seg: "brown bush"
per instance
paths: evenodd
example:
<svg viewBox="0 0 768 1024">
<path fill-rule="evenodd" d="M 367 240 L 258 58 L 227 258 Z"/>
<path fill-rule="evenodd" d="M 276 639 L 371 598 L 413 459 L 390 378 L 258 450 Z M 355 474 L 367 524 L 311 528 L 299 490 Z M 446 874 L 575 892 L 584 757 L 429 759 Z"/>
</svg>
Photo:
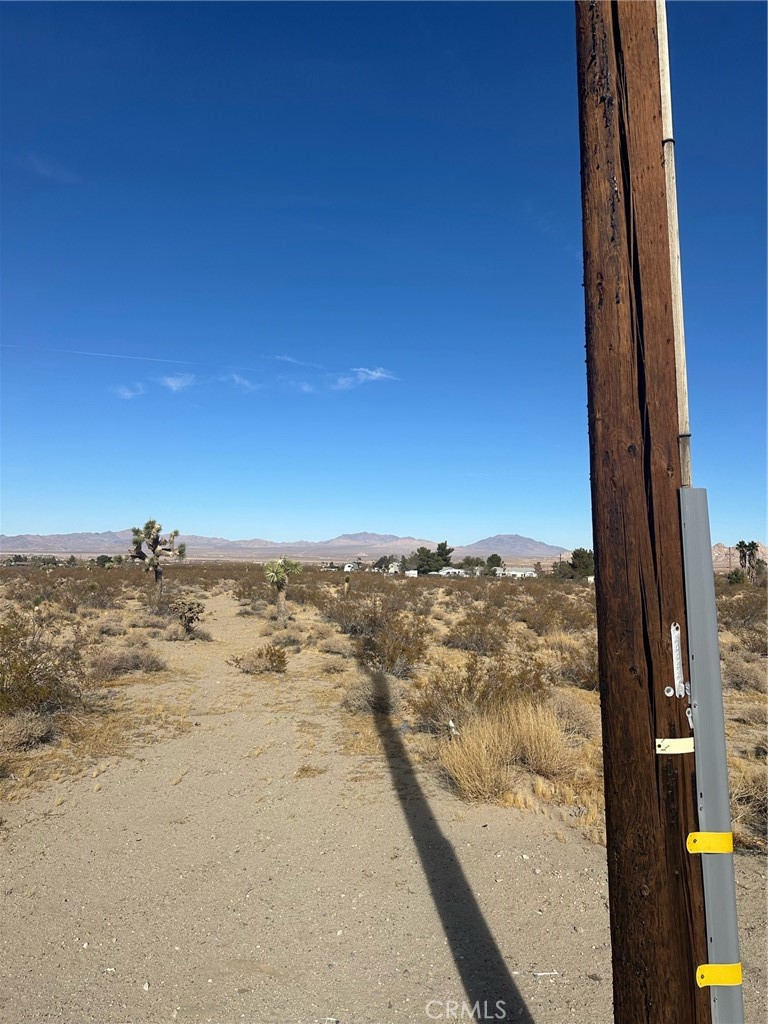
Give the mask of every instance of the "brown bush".
<svg viewBox="0 0 768 1024">
<path fill-rule="evenodd" d="M 85 681 L 83 655 L 88 641 L 76 625 L 65 629 L 49 616 L 37 611 L 24 613 L 12 608 L 0 624 L 0 713 L 14 713 L 26 709 L 44 712 L 63 707 L 80 697 Z"/>
<path fill-rule="evenodd" d="M 739 690 L 753 690 L 764 693 L 768 692 L 768 679 L 766 674 L 768 666 L 765 658 L 742 648 L 724 648 L 721 653 L 721 665 L 724 684 Z"/>
<path fill-rule="evenodd" d="M 402 692 L 396 680 L 387 678 L 384 673 L 363 673 L 347 689 L 341 703 L 343 708 L 352 713 L 393 715 L 399 713 L 402 707 Z"/>
<path fill-rule="evenodd" d="M 242 672 L 247 674 L 282 673 L 286 671 L 287 665 L 287 655 L 285 649 L 275 644 L 267 644 L 241 656 L 232 656 L 227 662 L 237 668 Z"/>
<path fill-rule="evenodd" d="M 737 636 L 747 651 L 764 656 L 768 653 L 768 610 L 766 606 L 766 587 L 746 584 L 734 595 L 726 593 L 718 599 L 718 617 L 721 625 Z"/>
<path fill-rule="evenodd" d="M 55 736 L 55 721 L 52 715 L 28 709 L 19 710 L 12 715 L 0 718 L 0 751 L 10 751 L 30 749 L 43 743 L 49 742 Z"/>
<path fill-rule="evenodd" d="M 462 667 L 454 667 L 442 662 L 435 666 L 424 679 L 419 680 L 405 698 L 420 726 L 429 731 L 441 731 L 450 719 L 460 728 L 474 716 L 482 712 L 520 703 L 540 703 L 546 700 L 551 682 L 550 675 L 538 658 L 530 654 L 519 662 L 499 657 L 487 661 L 472 653 Z"/>
<path fill-rule="evenodd" d="M 381 671 L 400 678 L 405 678 L 411 675 L 416 665 L 425 659 L 427 650 L 427 638 L 428 628 L 425 620 L 402 615 L 398 613 L 387 618 L 379 624 L 375 631 L 359 637 L 357 643 L 357 656 L 361 664 L 374 671 Z"/>
<path fill-rule="evenodd" d="M 559 670 L 559 674 L 563 682 L 582 689 L 595 691 L 599 690 L 598 656 L 597 651 L 597 635 L 593 632 L 573 636 L 572 643 L 562 651 Z"/>
<path fill-rule="evenodd" d="M 552 694 L 551 705 L 566 732 L 577 735 L 590 740 L 599 738 L 601 734 L 601 724 L 600 711 L 598 706 L 588 702 L 589 697 L 571 689 L 557 689 Z"/>
<path fill-rule="evenodd" d="M 730 755 L 728 762 L 732 821 L 734 837 L 737 846 L 754 849 L 765 849 L 768 826 L 768 802 L 765 764 Z"/>
<path fill-rule="evenodd" d="M 574 581 L 531 580 L 519 588 L 520 599 L 516 609 L 516 616 L 541 637 L 557 631 L 568 632 L 577 632 L 596 627 L 594 588 Z"/>
<path fill-rule="evenodd" d="M 500 611 L 474 607 L 467 611 L 461 620 L 449 628 L 444 640 L 446 646 L 464 650 L 487 656 L 497 654 L 503 650 L 508 638 L 508 622 Z"/>
<path fill-rule="evenodd" d="M 136 672 L 153 673 L 165 670 L 168 666 L 161 658 L 145 648 L 132 646 L 115 650 L 107 650 L 98 652 L 90 661 L 91 676 L 98 681 L 104 681 L 121 677 Z"/>
</svg>

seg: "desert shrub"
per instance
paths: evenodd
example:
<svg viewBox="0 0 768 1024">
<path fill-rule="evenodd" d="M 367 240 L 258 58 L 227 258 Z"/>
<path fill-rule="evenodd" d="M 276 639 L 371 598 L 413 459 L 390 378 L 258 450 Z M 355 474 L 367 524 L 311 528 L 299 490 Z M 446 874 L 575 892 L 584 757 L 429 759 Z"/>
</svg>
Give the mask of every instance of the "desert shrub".
<svg viewBox="0 0 768 1024">
<path fill-rule="evenodd" d="M 400 688 L 394 680 L 387 678 L 385 673 L 374 673 L 360 675 L 348 688 L 342 701 L 342 707 L 352 713 L 393 715 L 398 713 L 402 706 L 402 694 Z"/>
<path fill-rule="evenodd" d="M 202 602 L 193 600 L 184 596 L 178 596 L 170 602 L 170 608 L 175 612 L 186 635 L 192 639 L 195 635 L 195 628 L 197 623 L 201 619 L 204 612 L 204 606 Z"/>
<path fill-rule="evenodd" d="M 444 639 L 444 645 L 488 656 L 501 653 L 508 638 L 508 623 L 499 611 L 476 607 L 468 610 L 460 620 L 450 627 Z"/>
<path fill-rule="evenodd" d="M 721 653 L 721 665 L 724 684 L 739 690 L 754 690 L 765 693 L 768 689 L 768 679 L 767 674 L 768 664 L 765 658 L 757 654 L 741 648 L 724 648 Z"/>
<path fill-rule="evenodd" d="M 20 575 L 13 575 L 6 586 L 6 596 L 23 608 L 28 609 L 35 608 L 52 601 L 57 587 L 57 580 L 53 575 L 53 570 L 26 570 Z"/>
<path fill-rule="evenodd" d="M 13 713 L 26 709 L 44 712 L 58 709 L 79 698 L 85 680 L 83 656 L 87 641 L 76 625 L 66 630 L 49 617 L 37 611 L 24 613 L 12 608 L 0 624 L 0 713 Z"/>
<path fill-rule="evenodd" d="M 97 631 L 100 636 L 106 636 L 113 637 L 125 635 L 127 631 L 126 627 L 120 622 L 114 619 L 108 618 L 104 618 L 98 625 Z"/>
<path fill-rule="evenodd" d="M 334 661 L 326 662 L 321 666 L 320 671 L 326 675 L 336 675 L 344 673 L 346 669 L 346 665 L 342 662 Z"/>
<path fill-rule="evenodd" d="M 49 742 L 55 736 L 55 721 L 52 715 L 27 708 L 23 708 L 8 716 L 0 718 L 0 751 L 9 751 L 30 749 L 43 743 Z"/>
<path fill-rule="evenodd" d="M 543 703 L 547 698 L 551 684 L 550 674 L 533 654 L 524 661 L 513 661 L 499 657 L 483 661 L 477 654 L 471 654 L 462 667 L 453 667 L 443 662 L 434 667 L 425 678 L 418 680 L 407 696 L 408 705 L 422 728 L 432 731 L 440 731 L 451 719 L 460 729 L 469 719 L 483 711 L 519 703 Z"/>
<path fill-rule="evenodd" d="M 232 656 L 227 662 L 246 674 L 281 673 L 286 672 L 287 664 L 287 655 L 284 648 L 271 642 L 241 656 Z"/>
<path fill-rule="evenodd" d="M 322 641 L 318 646 L 319 652 L 346 657 L 349 653 L 348 641 L 345 641 L 338 637 L 333 637 Z"/>
<path fill-rule="evenodd" d="M 51 603 L 70 613 L 76 613 L 84 608 L 103 609 L 117 607 L 122 598 L 124 575 L 121 571 L 109 572 L 88 566 L 47 568 L 31 572 L 23 578 L 13 581 L 10 592 L 21 605 L 36 606 L 45 603 Z"/>
<path fill-rule="evenodd" d="M 182 626 L 180 622 L 173 622 L 167 626 L 160 636 L 167 642 L 184 642 L 190 639 L 190 637 Z"/>
<path fill-rule="evenodd" d="M 735 843 L 742 848 L 765 849 L 768 829 L 768 796 L 766 782 L 766 769 L 764 763 L 731 756 L 728 761 L 732 824 Z"/>
<path fill-rule="evenodd" d="M 377 630 L 386 617 L 389 610 L 378 596 L 365 598 L 358 595 L 335 595 L 323 594 L 319 600 L 318 608 L 324 616 L 337 624 L 343 633 L 354 636 L 371 635 Z"/>
<path fill-rule="evenodd" d="M 245 578 L 236 582 L 232 589 L 232 593 L 236 600 L 244 604 L 252 606 L 258 603 L 266 605 L 270 598 L 270 588 L 266 581 L 261 576 L 253 575 L 255 576 Z"/>
<path fill-rule="evenodd" d="M 588 703 L 589 698 L 570 689 L 555 689 L 552 694 L 551 705 L 558 719 L 567 733 L 578 735 L 586 739 L 597 739 L 601 733 L 600 708 Z"/>
<path fill-rule="evenodd" d="M 573 773 L 576 762 L 575 751 L 553 709 L 547 705 L 518 702 L 481 713 L 470 719 L 452 740 L 443 740 L 440 745 L 439 758 L 442 769 L 459 795 L 468 800 L 497 800 L 506 793 L 523 771 L 554 780 L 564 779 Z"/>
<path fill-rule="evenodd" d="M 132 646 L 113 650 L 100 651 L 90 660 L 90 669 L 93 678 L 99 681 L 104 681 L 121 677 L 136 672 L 153 673 L 165 670 L 167 666 L 163 659 L 145 648 Z"/>
<path fill-rule="evenodd" d="M 301 576 L 298 581 L 293 583 L 291 589 L 291 601 L 295 604 L 301 606 L 316 604 L 321 590 L 321 575 L 319 571 L 311 567 L 303 566 Z"/>
<path fill-rule="evenodd" d="M 377 623 L 377 627 L 370 632 L 359 637 L 357 641 L 357 657 L 361 664 L 374 671 L 381 671 L 399 678 L 405 678 L 411 675 L 416 665 L 426 658 L 428 627 L 425 620 L 397 613 Z"/>
<path fill-rule="evenodd" d="M 718 617 L 721 625 L 736 635 L 748 651 L 765 656 L 768 652 L 768 617 L 766 605 L 766 589 L 761 586 L 749 585 L 742 588 L 734 595 L 723 595 L 718 602 Z"/>
<path fill-rule="evenodd" d="M 596 633 L 574 637 L 574 642 L 562 652 L 559 673 L 562 681 L 578 688 L 589 690 L 599 690 L 597 643 Z"/>
<path fill-rule="evenodd" d="M 558 581 L 530 580 L 520 587 L 521 600 L 517 607 L 517 617 L 541 637 L 557 631 L 576 632 L 596 627 L 596 616 L 594 590 L 591 586 L 572 581 Z"/>
</svg>

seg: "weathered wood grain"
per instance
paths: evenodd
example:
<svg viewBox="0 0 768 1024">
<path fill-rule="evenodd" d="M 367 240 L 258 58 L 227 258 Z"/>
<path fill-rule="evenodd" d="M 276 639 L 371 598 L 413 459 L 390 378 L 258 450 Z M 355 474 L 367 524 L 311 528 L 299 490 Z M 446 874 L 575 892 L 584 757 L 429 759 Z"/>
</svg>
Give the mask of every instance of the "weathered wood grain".
<svg viewBox="0 0 768 1024">
<path fill-rule="evenodd" d="M 690 736 L 684 701 L 664 696 L 664 688 L 673 682 L 670 626 L 679 622 L 686 644 L 682 552 L 677 491 L 681 483 L 671 285 L 655 2 L 582 0 L 576 4 L 590 448 L 604 752 L 615 1020 L 620 1024 L 705 1024 L 711 1020 L 708 992 L 695 986 L 695 966 L 707 961 L 700 865 L 685 850 L 685 836 L 696 827 L 694 754 L 662 756 L 655 754 L 655 738 Z"/>
</svg>

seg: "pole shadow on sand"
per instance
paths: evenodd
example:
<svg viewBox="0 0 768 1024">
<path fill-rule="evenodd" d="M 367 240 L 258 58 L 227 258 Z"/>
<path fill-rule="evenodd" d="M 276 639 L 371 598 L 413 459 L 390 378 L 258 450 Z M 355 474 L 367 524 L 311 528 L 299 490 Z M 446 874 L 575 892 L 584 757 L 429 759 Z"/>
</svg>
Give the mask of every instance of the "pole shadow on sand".
<svg viewBox="0 0 768 1024">
<path fill-rule="evenodd" d="M 469 1007 L 478 1004 L 474 1020 L 507 1020 L 522 1024 L 535 1024 L 483 915 L 451 844 L 441 831 L 418 780 L 400 733 L 394 728 L 387 714 L 375 714 L 374 719 L 385 753 L 394 791 L 398 798 L 412 836 L 455 963 L 461 977 Z M 383 672 L 370 671 L 375 707 L 384 708 L 390 705 L 389 685 Z M 503 1007 L 504 1017 L 498 1016 L 497 1002 Z M 456 993 L 450 993 L 445 998 L 457 999 Z"/>
</svg>

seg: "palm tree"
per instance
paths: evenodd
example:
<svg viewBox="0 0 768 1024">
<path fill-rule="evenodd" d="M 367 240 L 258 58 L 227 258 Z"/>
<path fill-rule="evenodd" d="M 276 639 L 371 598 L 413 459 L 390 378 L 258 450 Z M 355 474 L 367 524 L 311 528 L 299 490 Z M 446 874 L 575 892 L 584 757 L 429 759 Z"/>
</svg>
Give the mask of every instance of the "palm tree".
<svg viewBox="0 0 768 1024">
<path fill-rule="evenodd" d="M 748 542 L 741 540 L 736 544 L 736 549 L 739 553 L 740 567 L 750 581 L 754 580 L 755 575 L 759 558 L 759 544 L 755 541 Z"/>
<path fill-rule="evenodd" d="M 281 558 L 264 564 L 263 569 L 266 581 L 274 587 L 276 592 L 276 600 L 277 618 L 281 621 L 286 618 L 286 589 L 289 576 L 301 573 L 301 565 L 297 562 L 291 561 L 285 558 Z"/>
<path fill-rule="evenodd" d="M 739 554 L 739 561 L 741 569 L 746 572 L 747 568 L 748 543 L 741 539 L 736 545 L 736 549 Z"/>
<path fill-rule="evenodd" d="M 758 542 L 752 541 L 747 544 L 747 573 L 750 580 L 754 581 L 757 565 L 759 558 L 759 547 Z"/>
</svg>

